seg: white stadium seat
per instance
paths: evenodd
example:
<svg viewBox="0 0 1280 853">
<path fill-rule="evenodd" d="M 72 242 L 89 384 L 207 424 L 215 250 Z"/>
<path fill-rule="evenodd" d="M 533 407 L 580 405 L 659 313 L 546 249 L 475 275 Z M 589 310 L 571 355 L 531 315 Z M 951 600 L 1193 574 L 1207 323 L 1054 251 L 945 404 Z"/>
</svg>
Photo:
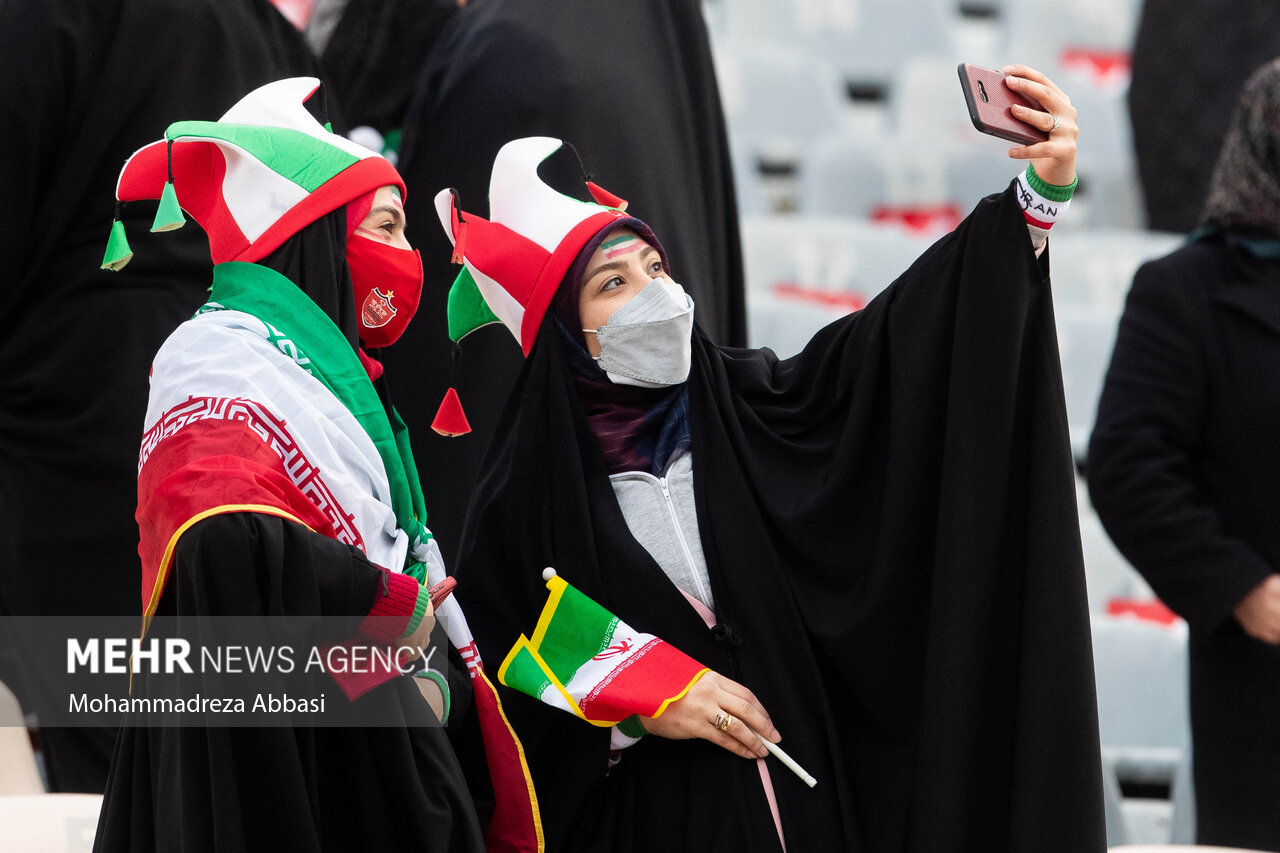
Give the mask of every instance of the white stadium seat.
<svg viewBox="0 0 1280 853">
<path fill-rule="evenodd" d="M 1184 621 L 1167 626 L 1130 617 L 1092 616 L 1093 642 L 1101 740 L 1105 764 L 1114 768 L 1120 784 L 1168 786 L 1174 800 L 1179 797 L 1178 786 L 1186 781 L 1179 776 L 1190 749 L 1189 716 L 1187 690 L 1187 630 Z M 1173 799 L 1125 801 L 1124 805 L 1128 838 L 1135 840 L 1170 838 L 1175 820 Z"/>
<path fill-rule="evenodd" d="M 906 53 L 948 53 L 949 38 L 946 26 L 952 7 L 947 0 L 914 0 L 904 3 L 897 0 L 734 0 L 725 4 L 724 31 L 734 38 L 769 39 L 796 45 L 809 56 L 827 62 L 836 68 L 845 83 L 854 87 L 889 87 Z"/>
<path fill-rule="evenodd" d="M 1143 262 L 1163 256 L 1180 246 L 1184 238 L 1179 235 L 1133 230 L 1060 231 L 1056 228 L 1049 240 L 1049 248 L 1055 305 L 1078 304 L 1117 314 L 1121 311 L 1135 272 Z"/>
<path fill-rule="evenodd" d="M 1012 0 L 1004 4 L 1009 44 L 1019 49 L 1019 60 L 1048 72 L 1055 66 L 1064 48 L 1080 47 L 1131 52 L 1141 7 L 1141 0 L 1073 0 L 1063 3 L 1036 2 L 1032 0 Z"/>
<path fill-rule="evenodd" d="M 1073 452 L 1078 460 L 1084 459 L 1115 337 L 1118 318 L 1118 312 L 1067 303 L 1056 306 L 1056 317 L 1067 409 Z"/>
<path fill-rule="evenodd" d="M 741 230 L 748 290 L 754 292 L 771 292 L 780 284 L 836 294 L 854 294 L 867 301 L 886 287 L 931 244 L 932 240 L 848 217 L 794 216 L 743 217 Z"/>
<path fill-rule="evenodd" d="M 848 134 L 829 136 L 816 145 L 800 166 L 799 209 L 806 213 L 870 218 L 881 207 L 949 207 L 954 208 L 954 222 L 965 216 L 982 197 L 1003 191 L 1023 167 L 1005 156 L 1006 143 L 976 133 L 970 124 L 970 137 L 922 146 L 905 133 L 872 139 Z"/>
<path fill-rule="evenodd" d="M 794 48 L 763 42 L 742 42 L 723 40 L 714 45 L 715 67 L 727 124 L 732 135 L 747 145 L 752 156 L 764 162 L 796 163 L 815 139 L 842 128 L 844 117 L 838 82 L 830 69 Z"/>
<path fill-rule="evenodd" d="M 22 711 L 17 699 L 7 685 L 0 681 L 0 796 L 44 794 L 44 786 L 41 780 Z"/>
<path fill-rule="evenodd" d="M 795 353 L 826 323 L 859 307 L 886 287 L 926 249 L 932 241 L 897 230 L 842 217 L 759 216 L 742 218 L 741 230 L 747 278 L 749 341 L 752 346 L 768 346 L 784 358 Z"/>
<path fill-rule="evenodd" d="M 43 794 L 32 796 L 0 796 L 0 850 L 16 853 L 89 853 L 92 849 L 103 796 L 99 794 Z"/>
</svg>

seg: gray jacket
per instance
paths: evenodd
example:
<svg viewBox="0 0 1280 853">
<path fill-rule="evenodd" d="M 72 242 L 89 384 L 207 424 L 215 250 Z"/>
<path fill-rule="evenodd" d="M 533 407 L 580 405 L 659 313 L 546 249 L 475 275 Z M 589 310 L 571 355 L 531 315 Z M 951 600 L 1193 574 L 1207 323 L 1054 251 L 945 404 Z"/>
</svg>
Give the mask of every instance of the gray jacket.
<svg viewBox="0 0 1280 853">
<path fill-rule="evenodd" d="M 656 477 L 645 472 L 633 471 L 611 475 L 610 479 L 622 513 L 633 536 L 645 548 L 675 585 L 714 612 L 714 601 L 700 539 L 693 487 L 692 453 L 686 452 L 669 463 L 664 476 Z"/>
</svg>

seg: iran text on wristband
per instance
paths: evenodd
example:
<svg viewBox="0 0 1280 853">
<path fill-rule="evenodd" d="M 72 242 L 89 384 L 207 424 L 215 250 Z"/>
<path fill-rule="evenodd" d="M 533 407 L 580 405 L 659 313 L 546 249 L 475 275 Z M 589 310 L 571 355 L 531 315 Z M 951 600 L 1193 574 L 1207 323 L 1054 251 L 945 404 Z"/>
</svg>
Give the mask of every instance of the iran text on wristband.
<svg viewBox="0 0 1280 853">
<path fill-rule="evenodd" d="M 1020 174 L 1017 179 L 1017 189 L 1019 201 L 1028 223 L 1047 230 L 1064 217 L 1070 206 L 1070 202 L 1078 183 L 1078 176 L 1067 186 L 1058 186 L 1046 183 L 1035 172 L 1033 167 L 1029 165 L 1024 173 Z"/>
</svg>

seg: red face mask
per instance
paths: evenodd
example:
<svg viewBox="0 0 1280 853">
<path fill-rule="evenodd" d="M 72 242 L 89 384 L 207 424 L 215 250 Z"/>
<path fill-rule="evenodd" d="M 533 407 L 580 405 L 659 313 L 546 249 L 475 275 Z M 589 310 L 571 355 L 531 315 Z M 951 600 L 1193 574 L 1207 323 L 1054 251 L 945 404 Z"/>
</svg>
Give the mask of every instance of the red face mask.
<svg viewBox="0 0 1280 853">
<path fill-rule="evenodd" d="M 419 251 L 394 247 L 381 241 L 361 236 L 358 229 L 347 239 L 346 256 L 352 280 L 357 310 L 359 338 L 366 348 L 386 347 L 398 340 L 418 308 L 423 286 L 423 270 Z"/>
</svg>

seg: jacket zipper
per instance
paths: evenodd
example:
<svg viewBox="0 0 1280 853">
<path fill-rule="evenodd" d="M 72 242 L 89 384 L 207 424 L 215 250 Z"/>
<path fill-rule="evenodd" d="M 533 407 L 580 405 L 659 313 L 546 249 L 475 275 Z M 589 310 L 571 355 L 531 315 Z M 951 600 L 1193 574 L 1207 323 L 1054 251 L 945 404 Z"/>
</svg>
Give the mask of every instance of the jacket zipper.
<svg viewBox="0 0 1280 853">
<path fill-rule="evenodd" d="M 699 599 L 705 605 L 708 600 L 707 593 L 701 581 L 697 567 L 694 561 L 675 509 L 667 483 L 667 479 L 663 477 L 658 479 L 675 532 L 690 571 L 694 583 L 698 591 Z"/>
</svg>

